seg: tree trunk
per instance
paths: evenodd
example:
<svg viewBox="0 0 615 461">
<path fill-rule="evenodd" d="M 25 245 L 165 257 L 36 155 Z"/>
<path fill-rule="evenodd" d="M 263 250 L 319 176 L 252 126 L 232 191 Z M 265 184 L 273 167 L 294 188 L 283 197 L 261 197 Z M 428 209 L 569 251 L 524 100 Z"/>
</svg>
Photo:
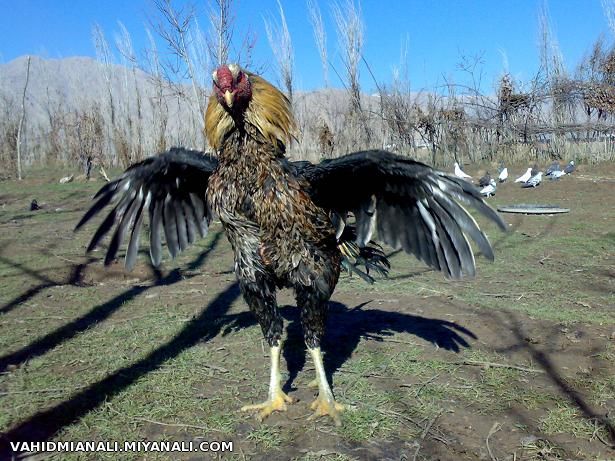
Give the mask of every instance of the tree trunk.
<svg viewBox="0 0 615 461">
<path fill-rule="evenodd" d="M 26 78 L 22 95 L 21 116 L 18 127 L 16 143 L 17 159 L 17 179 L 22 181 L 21 156 L 21 139 L 23 131 L 23 127 L 25 122 L 25 117 L 26 113 L 25 108 L 25 102 L 27 89 L 29 81 L 31 58 L 31 56 L 28 56 L 27 61 Z"/>
</svg>

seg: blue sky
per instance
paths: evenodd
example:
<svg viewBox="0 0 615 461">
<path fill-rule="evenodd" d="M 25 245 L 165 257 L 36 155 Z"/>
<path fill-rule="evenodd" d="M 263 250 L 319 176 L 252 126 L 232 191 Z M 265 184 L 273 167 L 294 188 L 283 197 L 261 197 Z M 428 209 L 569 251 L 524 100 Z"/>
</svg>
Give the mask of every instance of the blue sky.
<svg viewBox="0 0 615 461">
<path fill-rule="evenodd" d="M 483 63 L 480 67 L 484 75 L 483 91 L 491 91 L 496 78 L 503 72 L 506 55 L 509 70 L 517 80 L 530 79 L 538 65 L 538 12 L 544 0 L 391 0 L 376 1 L 362 0 L 361 5 L 365 27 L 364 55 L 379 82 L 390 83 L 393 66 L 399 66 L 402 43 L 408 42 L 407 63 L 412 90 L 431 89 L 447 80 L 463 84 L 467 78 L 456 68 L 462 56 L 481 56 Z M 0 0 L 0 62 L 6 62 L 25 54 L 35 54 L 50 58 L 77 56 L 96 56 L 91 37 L 93 23 L 100 24 L 111 43 L 119 28 L 118 21 L 122 22 L 131 34 L 135 50 L 142 51 L 147 43 L 145 29 L 160 18 L 151 0 L 114 0 L 96 1 L 74 0 Z M 610 41 L 611 36 L 600 0 L 551 0 L 548 5 L 552 28 L 558 41 L 567 67 L 572 70 L 601 33 Z M 323 78 L 305 1 L 282 0 L 295 50 L 295 85 L 299 90 L 323 87 Z M 265 66 L 265 75 L 275 81 L 275 67 L 263 24 L 263 18 L 277 17 L 278 11 L 276 0 L 236 0 L 235 38 L 242 38 L 249 29 L 257 39 L 254 54 L 255 63 Z M 333 64 L 338 71 L 342 71 L 330 1 L 318 0 L 328 32 L 328 49 Z M 371 92 L 376 86 L 364 66 L 361 71 L 363 88 Z M 201 25 L 206 24 L 207 0 L 194 0 L 197 10 L 201 15 Z M 332 87 L 342 85 L 331 68 L 329 72 Z M 174 4 L 181 5 L 187 2 L 176 0 Z"/>
</svg>

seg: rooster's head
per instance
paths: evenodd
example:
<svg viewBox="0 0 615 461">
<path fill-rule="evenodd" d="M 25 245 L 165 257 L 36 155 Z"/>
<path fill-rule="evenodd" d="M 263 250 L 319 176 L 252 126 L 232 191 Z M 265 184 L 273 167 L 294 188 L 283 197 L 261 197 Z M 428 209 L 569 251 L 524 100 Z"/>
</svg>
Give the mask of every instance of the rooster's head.
<svg viewBox="0 0 615 461">
<path fill-rule="evenodd" d="M 213 89 L 205 115 L 205 127 L 206 135 L 211 146 L 216 150 L 220 149 L 224 140 L 230 132 L 238 129 L 273 145 L 286 145 L 291 139 L 296 137 L 296 125 L 289 101 L 284 94 L 264 79 L 240 68 L 237 64 L 222 65 L 212 73 Z"/>
<path fill-rule="evenodd" d="M 252 97 L 252 89 L 250 81 L 248 77 L 237 64 L 228 64 L 220 67 L 213 72 L 213 91 L 218 101 L 226 110 L 232 114 L 242 114 L 246 109 Z"/>
</svg>

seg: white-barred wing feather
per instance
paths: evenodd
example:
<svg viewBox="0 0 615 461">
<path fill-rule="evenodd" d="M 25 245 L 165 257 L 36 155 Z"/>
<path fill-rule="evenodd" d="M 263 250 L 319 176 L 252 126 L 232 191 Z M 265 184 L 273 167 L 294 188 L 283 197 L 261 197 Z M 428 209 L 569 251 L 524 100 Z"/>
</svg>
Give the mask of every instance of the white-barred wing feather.
<svg viewBox="0 0 615 461">
<path fill-rule="evenodd" d="M 426 165 L 386 151 L 372 150 L 359 152 L 314 164 L 303 162 L 293 164 L 298 175 L 303 177 L 309 184 L 309 193 L 316 204 L 337 214 L 342 218 L 342 223 L 349 212 L 353 213 L 356 220 L 357 242 L 361 245 L 372 238 L 372 231 L 377 231 L 377 239 L 391 246 L 413 254 L 431 267 L 440 270 L 449 278 L 456 279 L 475 275 L 475 260 L 467 236 L 475 241 L 483 255 L 492 261 L 494 257 L 492 248 L 486 236 L 464 206 L 472 206 L 504 230 L 507 226 L 497 213 L 484 202 L 477 189 L 467 181 L 433 169 Z"/>
<path fill-rule="evenodd" d="M 140 235 L 145 209 L 148 210 L 150 225 L 150 255 L 153 265 L 158 267 L 162 258 L 162 236 L 163 232 L 171 256 L 174 257 L 197 239 L 206 235 L 211 217 L 206 202 L 205 196 L 209 177 L 218 163 L 216 159 L 201 152 L 178 148 L 174 148 L 166 152 L 149 158 L 128 168 L 120 177 L 101 188 L 94 197 L 96 201 L 76 226 L 76 231 L 111 203 L 116 203 L 94 234 L 86 250 L 92 251 L 108 233 L 115 227 L 105 258 L 105 266 L 114 260 L 123 241 L 129 234 L 129 241 L 125 259 L 125 267 L 130 270 L 134 267 L 139 246 Z"/>
</svg>

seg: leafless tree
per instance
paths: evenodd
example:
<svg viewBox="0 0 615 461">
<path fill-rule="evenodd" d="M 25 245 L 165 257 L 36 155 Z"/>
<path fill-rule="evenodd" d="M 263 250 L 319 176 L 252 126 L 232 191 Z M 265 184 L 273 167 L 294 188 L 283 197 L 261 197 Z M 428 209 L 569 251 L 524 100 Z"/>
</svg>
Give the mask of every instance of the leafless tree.
<svg viewBox="0 0 615 461">
<path fill-rule="evenodd" d="M 601 0 L 601 4 L 609 26 L 611 32 L 615 33 L 615 0 Z"/>
<path fill-rule="evenodd" d="M 67 128 L 68 134 L 66 140 L 70 160 L 76 162 L 82 169 L 87 180 L 90 180 L 92 169 L 95 164 L 102 166 L 102 155 L 104 140 L 103 120 L 101 110 L 96 104 L 84 111 L 76 111 L 72 114 L 67 124 Z M 130 163 L 129 159 L 120 159 L 122 164 L 126 166 Z M 119 155 L 127 153 L 120 148 Z"/>
<path fill-rule="evenodd" d="M 248 29 L 242 39 L 241 45 L 240 45 L 235 62 L 240 63 L 245 68 L 249 69 L 258 74 L 262 74 L 265 68 L 263 64 L 257 65 L 254 61 L 254 52 L 258 39 L 258 35 L 253 29 Z"/>
<path fill-rule="evenodd" d="M 361 99 L 359 79 L 359 66 L 361 59 L 364 40 L 364 27 L 360 5 L 355 4 L 354 0 L 344 0 L 343 3 L 337 2 L 333 4 L 332 9 L 336 25 L 338 42 L 341 54 L 342 61 L 345 67 L 348 88 L 351 98 L 351 103 L 353 110 L 357 113 L 361 111 Z"/>
<path fill-rule="evenodd" d="M 22 139 L 24 131 L 24 126 L 26 118 L 26 97 L 28 85 L 30 77 L 31 56 L 27 56 L 26 73 L 21 102 L 21 115 L 17 131 L 16 146 L 16 155 L 17 179 L 22 181 Z"/>
<path fill-rule="evenodd" d="M 64 140 L 63 133 L 66 121 L 65 119 L 64 98 L 59 94 L 51 95 L 49 86 L 47 86 L 46 91 L 45 111 L 49 128 L 48 133 L 46 137 L 48 141 L 48 148 L 46 157 L 46 161 L 50 163 L 56 163 L 60 162 L 62 154 Z"/>
<path fill-rule="evenodd" d="M 214 0 L 210 4 L 209 19 L 211 27 L 211 32 L 208 38 L 207 43 L 210 55 L 213 62 L 218 66 L 228 63 L 229 55 L 229 51 L 231 46 L 234 30 L 233 0 Z"/>
<path fill-rule="evenodd" d="M 317 2 L 313 0 L 308 0 L 307 4 L 310 22 L 312 26 L 315 40 L 318 50 L 321 62 L 323 74 L 323 78 L 325 87 L 328 87 L 329 82 L 328 79 L 328 60 L 327 37 L 320 9 Z"/>
<path fill-rule="evenodd" d="M 381 91 L 383 125 L 387 125 L 390 136 L 389 142 L 383 143 L 387 149 L 407 153 L 412 149 L 413 157 L 417 155 L 416 137 L 421 138 L 423 134 L 418 127 L 418 111 L 419 103 L 412 97 L 410 85 L 408 66 L 408 37 L 401 46 L 399 65 L 393 67 L 392 78 L 392 83 Z"/>
<path fill-rule="evenodd" d="M 283 84 L 287 95 L 292 105 L 293 95 L 293 77 L 294 55 L 291 37 L 287 24 L 283 8 L 280 0 L 278 0 L 278 4 L 280 16 L 280 25 L 273 19 L 269 20 L 265 20 L 265 27 L 270 46 L 272 50 L 277 63 L 281 78 Z"/>
<path fill-rule="evenodd" d="M 360 4 L 352 0 L 341 0 L 332 5 L 332 11 L 336 26 L 338 45 L 340 49 L 341 59 L 345 69 L 345 85 L 348 92 L 350 104 L 347 114 L 348 127 L 352 142 L 348 147 L 352 149 L 363 148 L 372 144 L 372 127 L 368 119 L 368 113 L 362 109 L 361 90 L 359 80 L 360 75 L 359 66 L 362 59 L 362 51 L 364 40 L 364 26 Z"/>
<path fill-rule="evenodd" d="M 163 152 L 167 148 L 166 139 L 166 134 L 169 117 L 169 113 L 168 102 L 165 90 L 169 85 L 164 76 L 164 72 L 161 64 L 156 43 L 151 33 L 148 28 L 146 31 L 150 45 L 146 53 L 147 61 L 147 71 L 149 74 L 155 90 L 154 96 L 150 98 L 150 106 L 152 114 L 153 126 L 153 150 L 157 152 Z"/>
<path fill-rule="evenodd" d="M 155 4 L 165 22 L 157 24 L 157 32 L 165 41 L 177 60 L 173 70 L 179 75 L 187 78 L 192 90 L 192 98 L 188 98 L 187 101 L 193 108 L 192 118 L 198 120 L 200 130 L 194 134 L 200 138 L 193 141 L 198 145 L 205 145 L 203 134 L 204 121 L 203 116 L 205 109 L 205 95 L 202 90 L 205 83 L 209 81 L 208 67 L 201 62 L 204 56 L 208 56 L 206 41 L 195 22 L 195 11 L 191 6 L 180 9 L 174 8 L 170 0 L 155 0 Z M 183 67 L 185 71 L 184 75 L 180 75 Z"/>
<path fill-rule="evenodd" d="M 551 127 L 558 127 L 563 125 L 566 120 L 566 104 L 564 103 L 568 98 L 561 89 L 566 87 L 566 82 L 568 78 L 563 62 L 563 58 L 556 38 L 552 28 L 546 1 L 539 10 L 539 34 L 540 38 L 539 45 L 541 70 L 544 74 L 551 101 L 550 121 Z M 552 141 L 552 156 L 561 157 L 565 141 L 565 135 L 560 134 L 559 130 L 554 130 L 551 135 Z"/>
<path fill-rule="evenodd" d="M 116 46 L 122 58 L 124 70 L 123 75 L 123 96 L 120 100 L 124 105 L 123 116 L 126 123 L 124 132 L 130 146 L 132 161 L 138 161 L 143 159 L 144 155 L 143 144 L 144 146 L 144 136 L 143 132 L 144 126 L 143 102 L 137 74 L 140 66 L 132 44 L 132 40 L 130 34 L 122 22 L 118 22 L 120 30 L 119 34 L 115 37 Z M 135 107 L 132 107 L 133 95 Z"/>
<path fill-rule="evenodd" d="M 17 112 L 15 100 L 7 94 L 0 93 L 0 168 L 2 172 L 0 175 L 0 179 L 5 179 L 11 176 L 10 171 L 14 172 L 16 167 L 17 133 L 19 121 L 16 117 Z"/>
<path fill-rule="evenodd" d="M 101 64 L 103 76 L 105 80 L 107 93 L 109 100 L 109 105 L 111 126 L 115 126 L 115 109 L 113 89 L 112 87 L 111 80 L 113 73 L 112 65 L 113 59 L 112 54 L 102 28 L 97 24 L 93 25 L 92 34 L 96 51 L 97 61 Z"/>
</svg>

